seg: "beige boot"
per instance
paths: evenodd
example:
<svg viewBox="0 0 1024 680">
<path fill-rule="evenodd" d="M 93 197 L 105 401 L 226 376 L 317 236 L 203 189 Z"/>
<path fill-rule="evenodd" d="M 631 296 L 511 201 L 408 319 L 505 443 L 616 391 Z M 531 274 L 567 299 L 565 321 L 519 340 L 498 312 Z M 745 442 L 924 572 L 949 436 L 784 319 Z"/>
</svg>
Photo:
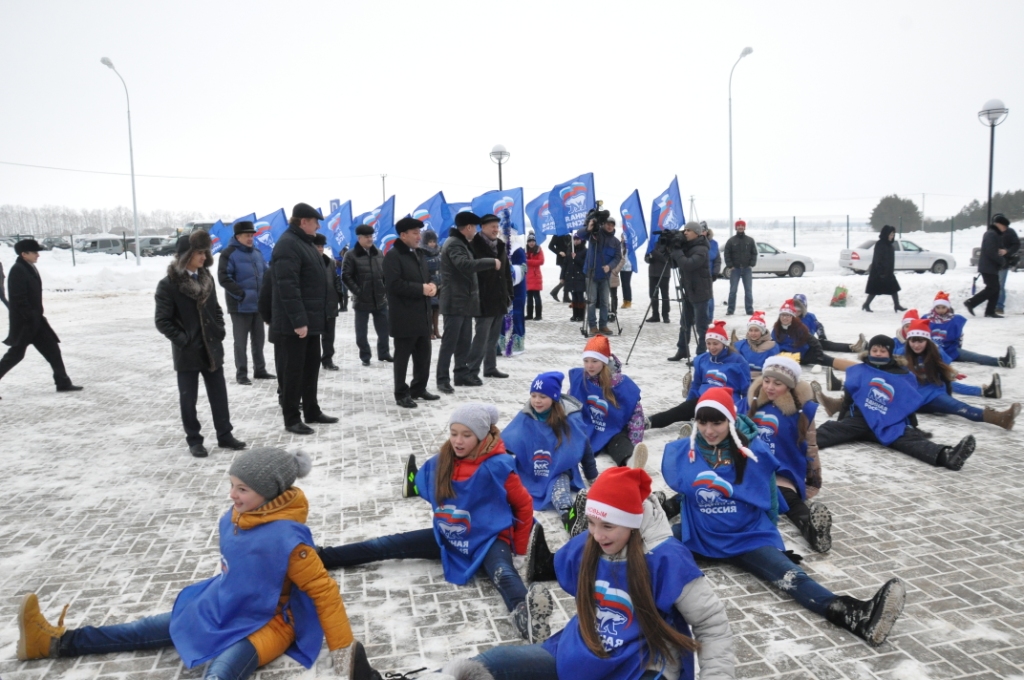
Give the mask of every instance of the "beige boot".
<svg viewBox="0 0 1024 680">
<path fill-rule="evenodd" d="M 862 332 L 859 336 L 858 341 L 851 346 L 851 351 L 854 353 L 858 353 L 864 350 L 866 345 L 866 338 Z"/>
<path fill-rule="evenodd" d="M 20 635 L 17 645 L 17 658 L 22 661 L 45 658 L 56 655 L 53 644 L 65 633 L 64 620 L 69 605 L 65 605 L 61 613 L 57 626 L 52 626 L 41 613 L 37 597 L 34 593 L 29 593 L 23 598 L 18 617 L 18 623 Z"/>
<path fill-rule="evenodd" d="M 983 416 L 984 422 L 996 425 L 1008 430 L 1012 430 L 1015 420 L 1021 409 L 1020 403 L 1013 403 L 1008 409 L 1001 411 L 986 407 L 983 412 Z"/>
<path fill-rule="evenodd" d="M 683 399 L 685 400 L 689 392 L 692 381 L 692 373 L 688 371 L 682 378 L 682 391 Z"/>
<path fill-rule="evenodd" d="M 816 401 L 825 408 L 827 415 L 832 416 L 842 408 L 842 399 L 825 395 L 822 390 L 821 385 L 816 381 L 811 381 L 811 387 Z"/>
</svg>

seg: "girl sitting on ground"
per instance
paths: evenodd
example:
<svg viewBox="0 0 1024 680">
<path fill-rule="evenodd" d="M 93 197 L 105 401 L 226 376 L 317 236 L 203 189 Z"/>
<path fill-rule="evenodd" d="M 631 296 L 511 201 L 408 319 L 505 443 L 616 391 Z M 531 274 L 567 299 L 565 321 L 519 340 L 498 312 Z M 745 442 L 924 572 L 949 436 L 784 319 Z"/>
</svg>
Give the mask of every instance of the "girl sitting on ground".
<svg viewBox="0 0 1024 680">
<path fill-rule="evenodd" d="M 858 353 L 865 348 L 866 339 L 863 333 L 859 334 L 857 342 L 851 344 L 836 342 L 827 339 L 824 328 L 815 315 L 808 311 L 808 303 L 807 298 L 804 294 L 799 293 L 793 296 L 794 306 L 802 323 L 806 326 L 810 334 L 819 340 L 822 350 L 829 351 L 851 353 Z"/>
<path fill-rule="evenodd" d="M 741 340 L 737 338 L 735 328 L 732 332 L 732 349 L 739 354 L 747 361 L 752 377 L 759 373 L 765 360 L 780 353 L 778 345 L 771 339 L 765 319 L 763 311 L 755 311 L 747 323 L 747 332 L 745 338 Z"/>
<path fill-rule="evenodd" d="M 799 318 L 799 313 L 793 300 L 789 299 L 784 302 L 780 309 L 778 318 L 773 328 L 771 337 L 778 345 L 781 353 L 789 354 L 802 365 L 819 365 L 833 367 L 840 371 L 857 364 L 856 362 L 832 357 L 824 353 L 820 342 L 808 329 Z"/>
<path fill-rule="evenodd" d="M 931 312 L 923 317 L 929 321 L 932 339 L 952 360 L 989 366 L 996 366 L 1013 369 L 1016 365 L 1014 346 L 1008 346 L 1006 355 L 1001 358 L 984 355 L 963 348 L 964 335 L 963 330 L 967 320 L 963 315 L 955 314 L 950 302 L 948 294 L 940 291 L 936 294 Z"/>
</svg>

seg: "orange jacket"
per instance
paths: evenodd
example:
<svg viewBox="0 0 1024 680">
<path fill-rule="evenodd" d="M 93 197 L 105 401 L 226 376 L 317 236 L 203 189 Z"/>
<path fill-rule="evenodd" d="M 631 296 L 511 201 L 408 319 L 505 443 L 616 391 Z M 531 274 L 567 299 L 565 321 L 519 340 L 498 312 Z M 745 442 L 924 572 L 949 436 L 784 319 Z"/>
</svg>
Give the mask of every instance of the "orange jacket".
<svg viewBox="0 0 1024 680">
<path fill-rule="evenodd" d="M 277 613 L 264 627 L 247 637 L 258 652 L 260 667 L 282 655 L 295 640 L 294 626 L 282 616 L 281 610 L 287 602 L 293 585 L 307 594 L 314 603 L 330 650 L 349 646 L 354 639 L 337 583 L 327 573 L 313 546 L 299 545 L 291 553 L 286 579 L 282 585 Z M 248 530 L 266 523 L 279 520 L 289 520 L 305 524 L 308 516 L 308 501 L 300 488 L 292 487 L 276 498 L 255 510 L 243 513 L 232 512 L 232 521 L 239 529 Z"/>
</svg>

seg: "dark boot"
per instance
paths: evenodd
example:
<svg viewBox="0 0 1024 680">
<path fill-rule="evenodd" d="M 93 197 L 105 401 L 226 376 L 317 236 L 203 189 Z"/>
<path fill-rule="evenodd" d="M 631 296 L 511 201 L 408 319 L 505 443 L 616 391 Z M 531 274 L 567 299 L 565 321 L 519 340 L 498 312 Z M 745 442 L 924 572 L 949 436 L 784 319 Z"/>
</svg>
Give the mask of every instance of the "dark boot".
<svg viewBox="0 0 1024 680">
<path fill-rule="evenodd" d="M 416 463 L 415 455 L 410 454 L 406 462 L 404 469 L 403 485 L 402 494 L 403 498 L 418 497 L 419 495 L 415 482 L 415 478 L 418 471 Z"/>
<path fill-rule="evenodd" d="M 864 601 L 848 596 L 837 596 L 829 605 L 824 617 L 830 622 L 853 633 L 866 641 L 870 646 L 877 647 L 884 643 L 894 624 L 903 611 L 906 596 L 905 587 L 897 577 L 887 582 L 870 600 Z"/>
<path fill-rule="evenodd" d="M 813 550 L 820 553 L 828 552 L 831 548 L 832 542 L 830 531 L 832 524 L 832 517 L 830 512 L 824 504 L 818 503 L 804 504 L 802 501 L 792 506 L 787 515 L 807 541 Z"/>
<path fill-rule="evenodd" d="M 992 382 L 988 385 L 983 386 L 982 390 L 983 394 L 982 397 L 999 399 L 1002 395 L 1001 386 L 1001 379 L 998 373 L 993 374 Z"/>
<path fill-rule="evenodd" d="M 546 542 L 543 528 L 539 522 L 535 522 L 531 532 L 526 555 L 526 563 L 520 576 L 525 584 L 538 581 L 549 581 L 556 580 L 554 565 L 554 556 Z"/>
<path fill-rule="evenodd" d="M 571 538 L 586 530 L 587 524 L 585 511 L 588 491 L 585 489 L 578 492 L 573 505 L 562 517 L 563 523 Z"/>
<path fill-rule="evenodd" d="M 897 294 L 893 294 L 894 308 L 896 312 L 900 312 L 907 311 L 907 308 L 905 308 L 900 305 L 898 292 Z"/>
<path fill-rule="evenodd" d="M 668 499 L 663 491 L 656 491 L 651 494 L 662 508 L 665 513 L 668 521 L 681 514 L 681 503 L 679 493 Z"/>
<path fill-rule="evenodd" d="M 668 361 L 677 362 L 689 357 L 688 352 L 682 349 L 677 349 L 677 351 L 672 357 L 668 357 Z"/>
<path fill-rule="evenodd" d="M 961 470 L 966 461 L 973 453 L 976 446 L 976 442 L 973 435 L 969 435 L 961 440 L 955 447 L 946 447 L 940 452 L 935 464 L 938 467 L 945 467 L 951 470 L 957 471 Z"/>
<path fill-rule="evenodd" d="M 999 366 L 1006 368 L 1016 368 L 1016 361 L 1015 350 L 1013 346 L 1008 346 L 1006 355 L 998 360 Z"/>
<path fill-rule="evenodd" d="M 826 367 L 826 386 L 829 391 L 843 391 L 843 382 L 835 374 L 833 367 Z"/>
</svg>

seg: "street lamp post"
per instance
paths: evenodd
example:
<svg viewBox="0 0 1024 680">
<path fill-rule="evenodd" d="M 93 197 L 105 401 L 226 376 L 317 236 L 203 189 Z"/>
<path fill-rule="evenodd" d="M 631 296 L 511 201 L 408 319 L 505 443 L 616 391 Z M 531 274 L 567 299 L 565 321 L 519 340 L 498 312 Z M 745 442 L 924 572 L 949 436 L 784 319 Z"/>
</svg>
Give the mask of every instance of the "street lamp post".
<svg viewBox="0 0 1024 680">
<path fill-rule="evenodd" d="M 729 231 L 730 237 L 733 233 L 734 228 L 733 211 L 733 160 L 732 137 L 732 107 L 731 84 L 734 70 L 741 60 L 746 56 L 752 53 L 752 48 L 748 46 L 743 49 L 739 57 L 730 72 L 729 85 Z"/>
<path fill-rule="evenodd" d="M 126 84 L 124 80 L 114 66 L 111 60 L 106 57 L 102 57 L 101 63 L 111 69 L 120 79 L 124 87 L 126 95 L 129 140 L 131 178 L 133 205 L 133 214 L 136 260 L 137 266 L 141 266 L 140 242 L 137 210 L 132 139 L 130 109 L 130 101 Z"/>
<path fill-rule="evenodd" d="M 988 191 L 988 203 L 986 227 L 991 226 L 992 214 L 992 198 L 994 153 L 994 137 L 995 127 L 1003 122 L 1008 114 L 1008 110 L 1000 99 L 992 99 L 985 103 L 983 109 L 978 114 L 979 122 L 990 127 L 990 157 Z"/>
<path fill-rule="evenodd" d="M 510 158 L 510 154 L 503 145 L 499 144 L 493 147 L 489 155 L 493 162 L 498 163 L 499 186 L 499 190 L 503 190 L 502 165 Z"/>
</svg>

